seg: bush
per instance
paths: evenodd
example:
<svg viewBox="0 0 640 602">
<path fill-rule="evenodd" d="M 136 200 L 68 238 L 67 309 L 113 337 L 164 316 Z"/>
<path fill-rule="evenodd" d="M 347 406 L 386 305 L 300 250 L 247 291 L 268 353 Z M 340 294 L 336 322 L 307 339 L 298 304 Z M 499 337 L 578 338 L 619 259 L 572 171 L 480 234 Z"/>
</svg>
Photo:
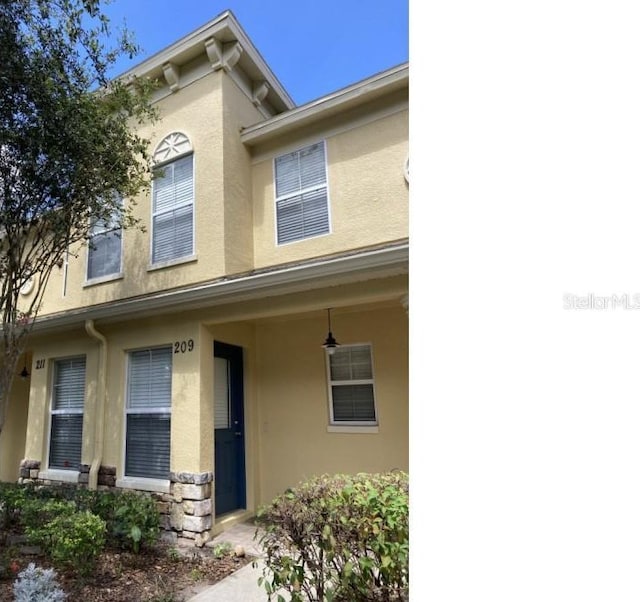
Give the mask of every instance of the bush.
<svg viewBox="0 0 640 602">
<path fill-rule="evenodd" d="M 259 583 L 264 586 L 270 597 L 280 589 L 289 592 L 292 601 L 377 601 L 408 600 L 408 474 L 400 472 L 392 473 L 324 476 L 312 479 L 278 497 L 258 514 L 265 531 L 261 541 L 266 553 L 265 568 Z"/>
<path fill-rule="evenodd" d="M 43 570 L 30 563 L 28 567 L 18 575 L 18 579 L 14 583 L 13 589 L 15 598 L 15 602 L 62 602 L 66 596 L 55 581 L 55 572 L 53 569 Z"/>
<path fill-rule="evenodd" d="M 54 519 L 59 516 L 64 515 L 70 515 L 75 513 L 76 507 L 74 503 L 66 500 L 48 499 L 33 498 L 27 497 L 21 502 L 19 509 L 19 523 L 25 530 L 30 529 L 42 529 Z"/>
<path fill-rule="evenodd" d="M 11 528 L 17 524 L 19 515 L 19 510 L 24 500 L 26 495 L 24 487 L 13 483 L 0 482 L 0 528 Z"/>
<path fill-rule="evenodd" d="M 53 561 L 57 566 L 70 568 L 82 575 L 88 574 L 93 568 L 96 560 L 104 548 L 105 540 L 105 522 L 99 517 L 87 511 L 81 512 L 61 513 L 43 525 L 33 526 L 26 526 L 26 532 L 30 542 L 42 547 L 44 551 Z"/>
<path fill-rule="evenodd" d="M 160 515 L 156 503 L 150 496 L 134 492 L 123 492 L 114 495 L 109 518 L 107 522 L 109 526 L 109 533 L 120 547 L 133 550 L 137 554 L 143 545 L 150 545 L 156 542 L 159 536 L 160 528 Z"/>
<path fill-rule="evenodd" d="M 147 494 L 125 491 L 99 491 L 67 486 L 38 487 L 7 484 L 0 484 L 0 526 L 18 525 L 24 529 L 28 526 L 37 530 L 42 528 L 54 518 L 62 514 L 70 515 L 76 512 L 89 512 L 101 518 L 106 525 L 106 543 L 111 546 L 132 550 L 137 553 L 145 546 L 153 545 L 157 541 L 160 531 L 160 515 L 155 501 Z"/>
<path fill-rule="evenodd" d="M 74 491 L 70 488 L 35 486 L 31 484 L 23 485 L 3 483 L 0 487 L 0 505 L 3 527 L 24 529 L 26 525 L 41 526 L 56 516 L 62 513 L 73 513 L 77 507 L 67 491 Z"/>
</svg>

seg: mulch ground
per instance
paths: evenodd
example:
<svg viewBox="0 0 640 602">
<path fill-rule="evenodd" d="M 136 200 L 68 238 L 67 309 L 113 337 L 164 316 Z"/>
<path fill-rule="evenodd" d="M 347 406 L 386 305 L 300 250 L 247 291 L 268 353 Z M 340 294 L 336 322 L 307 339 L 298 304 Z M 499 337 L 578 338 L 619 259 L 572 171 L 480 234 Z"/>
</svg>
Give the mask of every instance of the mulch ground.
<svg viewBox="0 0 640 602">
<path fill-rule="evenodd" d="M 208 586 L 226 577 L 251 561 L 250 557 L 236 557 L 232 551 L 219 558 L 209 549 L 174 548 L 165 544 L 159 544 L 153 549 L 144 551 L 137 555 L 129 552 L 104 551 L 90 575 L 82 578 L 70 571 L 57 571 L 57 582 L 67 595 L 66 602 L 184 602 Z M 0 556 L 5 562 L 8 555 L 7 569 L 0 577 L 0 601 L 13 601 L 13 581 L 16 575 L 31 562 L 42 568 L 50 568 L 50 564 L 43 556 L 26 554 L 22 552 L 6 548 L 0 551 Z"/>
</svg>

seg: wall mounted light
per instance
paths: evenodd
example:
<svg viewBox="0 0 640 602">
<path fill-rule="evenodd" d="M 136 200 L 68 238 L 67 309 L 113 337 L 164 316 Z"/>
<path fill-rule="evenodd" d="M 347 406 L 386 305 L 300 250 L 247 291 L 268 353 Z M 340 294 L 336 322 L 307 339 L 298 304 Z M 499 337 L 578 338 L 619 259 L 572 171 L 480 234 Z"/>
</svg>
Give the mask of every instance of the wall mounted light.
<svg viewBox="0 0 640 602">
<path fill-rule="evenodd" d="M 29 371 L 27 370 L 26 363 L 19 375 L 21 379 L 26 380 L 30 375 Z"/>
<path fill-rule="evenodd" d="M 332 334 L 331 325 L 331 308 L 327 308 L 328 318 L 328 335 L 323 345 L 323 346 L 331 356 L 334 352 L 335 354 L 335 349 L 341 345 L 335 340 Z"/>
</svg>

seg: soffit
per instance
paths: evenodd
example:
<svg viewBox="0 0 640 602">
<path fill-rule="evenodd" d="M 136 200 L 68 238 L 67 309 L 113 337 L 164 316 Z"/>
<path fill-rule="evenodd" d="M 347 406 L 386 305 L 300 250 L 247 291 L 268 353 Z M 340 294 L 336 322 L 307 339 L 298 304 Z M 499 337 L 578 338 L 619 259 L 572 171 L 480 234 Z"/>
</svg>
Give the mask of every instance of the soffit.
<svg viewBox="0 0 640 602">
<path fill-rule="evenodd" d="M 409 247 L 407 240 L 359 250 L 291 265 L 277 266 L 240 275 L 173 290 L 169 290 L 103 304 L 70 310 L 61 313 L 41 316 L 34 325 L 34 333 L 53 332 L 74 326 L 87 319 L 100 320 L 103 324 L 139 316 L 149 317 L 178 310 L 185 311 L 225 304 L 282 295 L 350 283 L 408 274 Z"/>
<path fill-rule="evenodd" d="M 239 45 L 239 56 L 225 64 L 212 64 L 213 69 L 223 68 L 227 71 L 240 71 L 244 78 L 257 83 L 266 82 L 268 89 L 266 100 L 278 113 L 292 108 L 296 105 L 244 31 L 231 11 L 226 11 L 219 16 L 155 54 L 131 69 L 120 75 L 119 79 L 126 79 L 132 77 L 165 78 L 165 65 L 170 64 L 177 70 L 200 57 L 211 57 L 210 41 L 214 40 L 219 49 L 231 50 L 236 43 Z"/>
<path fill-rule="evenodd" d="M 408 94 L 409 78 L 409 65 L 405 63 L 361 81 L 353 85 L 281 114 L 246 128 L 241 133 L 241 141 L 249 147 L 271 141 L 286 134 L 318 124 L 324 121 L 330 121 L 331 117 L 362 106 L 406 88 Z"/>
</svg>

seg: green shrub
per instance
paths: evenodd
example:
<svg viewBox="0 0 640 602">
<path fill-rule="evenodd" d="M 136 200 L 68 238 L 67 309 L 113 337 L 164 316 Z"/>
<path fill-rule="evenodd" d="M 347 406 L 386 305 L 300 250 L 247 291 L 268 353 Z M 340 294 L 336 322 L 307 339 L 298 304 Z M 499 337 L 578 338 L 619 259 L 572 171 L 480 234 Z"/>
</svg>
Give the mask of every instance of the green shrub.
<svg viewBox="0 0 640 602">
<path fill-rule="evenodd" d="M 14 483 L 0 482 L 0 528 L 10 528 L 16 525 L 19 519 L 19 512 L 26 496 L 26 492 L 24 487 Z"/>
<path fill-rule="evenodd" d="M 0 506 L 5 527 L 14 527 L 20 529 L 24 529 L 26 525 L 35 526 L 45 524 L 54 517 L 62 513 L 70 513 L 75 511 L 76 506 L 71 497 L 66 491 L 73 491 L 72 488 L 34 486 L 33 484 L 21 485 L 3 483 L 0 489 Z"/>
<path fill-rule="evenodd" d="M 104 548 L 105 540 L 105 522 L 99 517 L 87 511 L 82 512 L 62 513 L 56 516 L 43 525 L 27 526 L 26 531 L 30 542 L 42 547 L 43 551 L 50 557 L 57 566 L 70 568 L 82 575 L 86 575 L 92 570 L 96 560 Z"/>
<path fill-rule="evenodd" d="M 408 600 L 408 534 L 408 474 L 395 471 L 391 473 L 324 476 L 312 479 L 278 497 L 258 514 L 265 531 L 261 541 L 266 553 L 265 566 L 260 582 L 271 598 L 280 589 L 289 592 L 292 601 L 377 601 Z"/>
<path fill-rule="evenodd" d="M 150 496 L 135 492 L 124 492 L 114 495 L 111 507 L 105 514 L 109 514 L 107 520 L 110 536 L 123 548 L 132 550 L 137 554 L 143 545 L 151 545 L 157 541 L 160 530 L 160 515 L 156 503 Z"/>
<path fill-rule="evenodd" d="M 39 529 L 43 528 L 51 521 L 55 518 L 62 515 L 70 515 L 76 512 L 76 507 L 74 503 L 66 500 L 50 499 L 43 499 L 26 497 L 22 502 L 19 508 L 19 522 L 24 529 Z"/>
<path fill-rule="evenodd" d="M 36 530 L 43 527 L 60 514 L 72 514 L 76 512 L 89 512 L 101 518 L 107 526 L 106 539 L 108 545 L 132 550 L 137 553 L 145 546 L 149 546 L 157 541 L 160 531 L 160 515 L 154 500 L 148 494 L 126 491 L 99 491 L 67 486 L 34 487 L 30 485 L 24 486 L 1 483 L 0 488 L 0 526 L 14 525 L 23 529 L 28 526 Z"/>
</svg>

